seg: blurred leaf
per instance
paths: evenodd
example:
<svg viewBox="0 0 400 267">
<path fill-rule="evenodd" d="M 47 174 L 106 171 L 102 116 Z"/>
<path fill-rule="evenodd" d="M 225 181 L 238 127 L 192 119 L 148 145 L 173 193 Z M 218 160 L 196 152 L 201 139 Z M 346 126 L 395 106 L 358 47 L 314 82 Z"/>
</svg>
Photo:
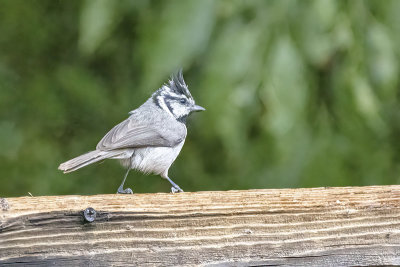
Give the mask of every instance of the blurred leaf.
<svg viewBox="0 0 400 267">
<path fill-rule="evenodd" d="M 369 54 L 370 56 L 366 59 L 369 59 L 371 63 L 370 66 L 371 75 L 373 79 L 376 83 L 380 85 L 383 90 L 380 95 L 389 99 L 393 98 L 397 92 L 396 88 L 394 85 L 398 83 L 399 75 L 398 62 L 395 55 L 392 38 L 387 30 L 381 25 L 374 23 L 369 29 L 368 39 L 370 47 Z"/>
<path fill-rule="evenodd" d="M 207 61 L 207 73 L 202 88 L 202 94 L 206 102 L 210 107 L 212 113 L 204 114 L 213 126 L 213 131 L 218 134 L 227 149 L 231 155 L 238 155 L 243 148 L 247 126 L 238 118 L 242 118 L 240 106 L 246 106 L 246 101 L 253 101 L 256 87 L 259 83 L 256 81 L 248 81 L 243 85 L 238 84 L 241 78 L 243 79 L 250 68 L 257 65 L 256 63 L 259 59 L 257 53 L 258 43 L 249 41 L 257 39 L 260 33 L 261 28 L 253 28 L 240 22 L 234 20 L 223 29 L 211 49 L 209 58 Z M 219 114 L 217 117 L 213 116 L 213 112 Z M 215 86 L 206 86 L 211 83 Z"/>
<path fill-rule="evenodd" d="M 79 48 L 83 54 L 90 54 L 94 52 L 98 47 L 109 35 L 114 28 L 117 22 L 118 22 L 116 8 L 118 1 L 100 0 L 86 0 L 83 5 L 80 22 L 80 27 Z"/>
<path fill-rule="evenodd" d="M 195 0 L 174 0 L 167 2 L 159 2 L 161 5 L 159 12 L 146 11 L 142 15 L 142 22 L 140 30 L 140 49 L 133 52 L 136 53 L 141 52 L 143 57 L 144 77 L 144 83 L 145 87 L 154 88 L 158 88 L 165 77 L 180 67 L 186 66 L 195 57 L 202 53 L 209 40 L 215 21 L 214 6 L 216 1 L 208 0 L 199 1 Z"/>
<path fill-rule="evenodd" d="M 0 121 L 0 155 L 9 159 L 15 160 L 23 143 L 23 136 L 20 130 L 16 128 L 15 123 L 13 123 L 9 121 Z"/>
<path fill-rule="evenodd" d="M 265 88 L 268 95 L 268 102 L 271 110 L 270 119 L 270 127 L 272 132 L 277 136 L 281 136 L 291 131 L 296 124 L 300 122 L 305 114 L 305 108 L 309 94 L 304 79 L 304 68 L 302 65 L 302 60 L 294 46 L 291 39 L 283 37 L 276 41 L 272 49 L 271 58 L 265 77 L 268 79 L 269 86 Z"/>
<path fill-rule="evenodd" d="M 357 107 L 360 112 L 364 117 L 370 126 L 380 133 L 385 132 L 386 128 L 379 114 L 379 110 L 380 106 L 379 100 L 377 99 L 368 83 L 360 77 L 355 77 L 354 82 L 352 87 L 354 91 L 354 97 Z"/>
</svg>

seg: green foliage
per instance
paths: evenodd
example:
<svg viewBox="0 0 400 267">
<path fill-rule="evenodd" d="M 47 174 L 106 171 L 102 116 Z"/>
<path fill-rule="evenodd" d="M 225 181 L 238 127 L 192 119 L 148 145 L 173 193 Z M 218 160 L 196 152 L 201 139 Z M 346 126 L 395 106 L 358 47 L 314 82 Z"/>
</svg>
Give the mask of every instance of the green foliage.
<svg viewBox="0 0 400 267">
<path fill-rule="evenodd" d="M 37 195 L 115 193 L 125 171 L 116 162 L 111 160 L 65 175 L 57 170 L 59 163 L 93 149 L 102 136 L 112 127 L 127 117 L 127 112 L 137 107 L 175 71 L 182 65 L 186 81 L 198 103 L 208 110 L 192 116 L 188 123 L 189 131 L 185 146 L 170 171 L 172 179 L 187 191 L 283 187 L 338 186 L 399 183 L 400 141 L 399 71 L 400 43 L 400 1 L 353 1 L 235 0 L 110 1 L 104 0 L 70 1 L 6 0 L 0 3 L 0 149 L 0 194 L 4 196 Z M 169 191 L 169 183 L 156 176 L 147 176 L 132 172 L 126 184 L 138 192 Z"/>
</svg>

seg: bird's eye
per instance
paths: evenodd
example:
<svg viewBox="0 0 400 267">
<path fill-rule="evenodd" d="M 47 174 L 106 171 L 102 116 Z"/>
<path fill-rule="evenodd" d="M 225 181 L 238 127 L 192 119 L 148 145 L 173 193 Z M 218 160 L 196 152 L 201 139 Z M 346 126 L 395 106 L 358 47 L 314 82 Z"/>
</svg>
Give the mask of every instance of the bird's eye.
<svg viewBox="0 0 400 267">
<path fill-rule="evenodd" d="M 180 100 L 181 105 L 182 104 L 186 104 L 187 100 L 183 98 L 181 99 Z"/>
</svg>

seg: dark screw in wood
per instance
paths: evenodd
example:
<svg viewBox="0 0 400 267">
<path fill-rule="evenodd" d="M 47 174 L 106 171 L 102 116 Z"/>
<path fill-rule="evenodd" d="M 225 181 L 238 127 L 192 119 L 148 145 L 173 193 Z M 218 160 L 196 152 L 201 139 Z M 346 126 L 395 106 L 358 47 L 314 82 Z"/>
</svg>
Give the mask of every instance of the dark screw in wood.
<svg viewBox="0 0 400 267">
<path fill-rule="evenodd" d="M 83 212 L 84 218 L 87 222 L 93 222 L 96 218 L 96 213 L 95 209 L 94 209 L 90 207 L 86 208 Z"/>
<path fill-rule="evenodd" d="M 9 206 L 8 201 L 4 198 L 0 198 L 0 206 L 1 210 L 5 211 L 9 210 L 10 207 Z"/>
</svg>

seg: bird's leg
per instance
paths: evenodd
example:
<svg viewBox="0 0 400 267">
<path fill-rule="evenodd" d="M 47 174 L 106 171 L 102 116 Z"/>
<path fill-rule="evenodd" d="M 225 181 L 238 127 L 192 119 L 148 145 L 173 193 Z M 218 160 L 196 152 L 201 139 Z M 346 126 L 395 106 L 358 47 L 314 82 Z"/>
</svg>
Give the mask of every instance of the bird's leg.
<svg viewBox="0 0 400 267">
<path fill-rule="evenodd" d="M 123 189 L 124 184 L 127 177 L 131 168 L 128 168 L 128 169 L 126 173 L 122 182 L 117 191 L 117 194 L 133 194 L 133 193 L 132 189 L 129 188 Z"/>
<path fill-rule="evenodd" d="M 185 192 L 176 184 L 167 176 L 164 177 L 171 183 L 171 186 L 172 184 L 171 191 L 172 193 L 183 192 Z"/>
</svg>

